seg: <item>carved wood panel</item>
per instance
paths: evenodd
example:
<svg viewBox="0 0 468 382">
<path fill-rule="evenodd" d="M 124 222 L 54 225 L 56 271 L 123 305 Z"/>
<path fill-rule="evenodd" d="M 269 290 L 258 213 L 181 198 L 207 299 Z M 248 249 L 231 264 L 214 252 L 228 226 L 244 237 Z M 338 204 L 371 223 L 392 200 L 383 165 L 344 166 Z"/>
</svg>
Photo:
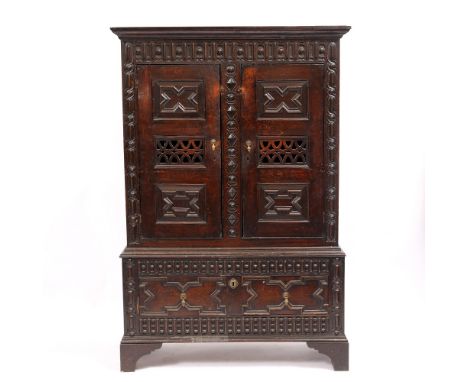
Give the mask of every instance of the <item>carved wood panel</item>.
<svg viewBox="0 0 468 382">
<path fill-rule="evenodd" d="M 170 81 L 154 80 L 152 85 L 153 91 L 153 116 L 154 120 L 163 119 L 205 119 L 205 98 L 204 83 L 202 80 L 182 81 Z"/>
<path fill-rule="evenodd" d="M 205 185 L 189 184 L 155 184 L 156 192 L 156 213 L 157 219 L 156 223 L 163 222 L 170 222 L 201 223 L 206 222 L 206 204 Z"/>
<path fill-rule="evenodd" d="M 199 165 L 204 163 L 205 153 L 205 141 L 204 137 L 166 137 L 157 136 L 155 139 L 155 166 L 174 165 L 181 165 L 185 166 L 192 165 Z"/>
<path fill-rule="evenodd" d="M 258 215 L 259 221 L 301 221 L 308 220 L 309 216 L 308 209 L 308 184 L 292 184 L 274 183 L 268 184 L 260 183 L 257 185 L 258 195 L 258 204 L 259 208 Z"/>
<path fill-rule="evenodd" d="M 217 277 L 179 278 L 176 279 L 164 277 L 159 278 L 141 278 L 139 288 L 139 310 L 141 315 L 147 315 L 162 316 L 175 315 L 180 316 L 206 314 L 213 314 L 222 313 L 218 308 L 216 300 L 209 296 L 215 291 L 217 282 L 221 279 Z"/>
<path fill-rule="evenodd" d="M 308 119 L 308 81 L 289 81 L 256 81 L 257 119 Z"/>
<path fill-rule="evenodd" d="M 274 136 L 262 136 L 257 137 L 258 147 L 258 166 L 272 166 L 295 165 L 308 165 L 308 136 Z"/>
<path fill-rule="evenodd" d="M 303 276 L 299 277 L 283 276 L 244 276 L 232 278 L 220 277 L 140 277 L 138 306 L 140 315 L 169 316 L 237 315 L 254 315 L 297 314 L 328 313 L 328 275 L 323 276 Z"/>
<path fill-rule="evenodd" d="M 328 308 L 328 284 L 327 277 L 315 276 L 303 276 L 299 278 L 293 277 L 272 277 L 264 276 L 250 280 L 252 290 L 256 291 L 256 298 L 250 302 L 249 309 L 244 312 L 250 314 L 301 314 L 322 312 Z"/>
</svg>

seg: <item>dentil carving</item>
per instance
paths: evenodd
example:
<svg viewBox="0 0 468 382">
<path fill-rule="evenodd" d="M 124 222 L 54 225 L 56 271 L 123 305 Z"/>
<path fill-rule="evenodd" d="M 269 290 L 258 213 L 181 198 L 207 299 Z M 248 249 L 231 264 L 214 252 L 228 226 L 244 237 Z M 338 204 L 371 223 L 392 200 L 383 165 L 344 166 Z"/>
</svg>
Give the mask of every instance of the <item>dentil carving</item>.
<svg viewBox="0 0 468 382">
<path fill-rule="evenodd" d="M 161 257 L 156 259 L 138 259 L 138 269 L 140 276 L 191 275 L 189 276 L 204 275 L 216 275 L 220 274 L 232 276 L 237 275 L 299 275 L 303 274 L 308 275 L 328 275 L 330 259 L 325 258 L 321 259 L 301 258 L 265 258 L 251 257 L 247 259 L 174 259 Z"/>
<path fill-rule="evenodd" d="M 146 317 L 140 319 L 140 334 L 144 336 L 173 337 L 182 335 L 189 336 L 236 336 L 240 337 L 265 336 L 283 336 L 287 337 L 304 336 L 323 336 L 328 334 L 329 330 L 329 318 L 325 316 L 316 315 L 318 316 L 298 316 L 294 317 L 266 316 L 248 317 L 244 316 L 197 318 L 192 317 L 178 318 L 150 318 Z"/>
<path fill-rule="evenodd" d="M 320 41 L 267 41 L 263 40 L 253 41 L 208 41 L 190 42 L 165 41 L 149 42 L 139 42 L 135 44 L 136 63 L 186 62 L 220 62 L 224 61 L 237 62 L 249 61 L 266 62 L 324 62 L 326 58 L 326 42 Z"/>
</svg>

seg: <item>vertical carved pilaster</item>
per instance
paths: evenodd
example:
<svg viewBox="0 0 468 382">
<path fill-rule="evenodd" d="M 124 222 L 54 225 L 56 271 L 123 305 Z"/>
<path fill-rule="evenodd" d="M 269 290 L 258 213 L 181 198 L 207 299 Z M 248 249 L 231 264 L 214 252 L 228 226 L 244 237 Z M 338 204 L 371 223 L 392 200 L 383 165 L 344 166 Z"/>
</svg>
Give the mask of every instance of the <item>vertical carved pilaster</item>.
<svg viewBox="0 0 468 382">
<path fill-rule="evenodd" d="M 125 167 L 126 191 L 127 219 L 127 239 L 129 244 L 134 244 L 139 242 L 141 230 L 140 198 L 139 193 L 138 160 L 137 120 L 136 109 L 137 86 L 134 47 L 132 43 L 125 42 L 123 48 L 123 64 L 122 68 L 123 72 L 123 107 L 124 129 Z"/>
<path fill-rule="evenodd" d="M 335 258 L 332 263 L 332 299 L 333 297 L 332 306 L 332 317 L 334 330 L 334 334 L 337 335 L 342 334 L 344 329 L 343 324 L 344 315 L 343 306 L 343 294 L 344 272 L 344 262 L 343 258 Z"/>
<path fill-rule="evenodd" d="M 127 259 L 123 261 L 123 270 L 124 292 L 124 300 L 125 322 L 125 334 L 129 336 L 134 336 L 137 331 L 137 301 L 136 303 L 137 296 L 137 287 L 136 275 L 137 271 L 136 267 L 135 260 L 131 259 Z"/>
<path fill-rule="evenodd" d="M 240 72 L 238 66 L 232 63 L 222 64 L 222 80 L 223 90 L 222 94 L 223 110 L 222 116 L 225 134 L 223 138 L 224 156 L 224 190 L 223 223 L 224 237 L 240 237 L 240 165 L 239 161 L 240 155 L 240 141 L 239 118 L 240 107 L 239 96 L 239 90 Z"/>
<path fill-rule="evenodd" d="M 328 45 L 328 51 L 326 65 L 326 88 L 325 121 L 325 152 L 327 181 L 326 196 L 326 211 L 325 215 L 326 229 L 326 241 L 330 243 L 337 243 L 337 194 L 338 179 L 337 140 L 337 129 L 338 125 L 337 114 L 337 44 L 331 41 Z"/>
</svg>

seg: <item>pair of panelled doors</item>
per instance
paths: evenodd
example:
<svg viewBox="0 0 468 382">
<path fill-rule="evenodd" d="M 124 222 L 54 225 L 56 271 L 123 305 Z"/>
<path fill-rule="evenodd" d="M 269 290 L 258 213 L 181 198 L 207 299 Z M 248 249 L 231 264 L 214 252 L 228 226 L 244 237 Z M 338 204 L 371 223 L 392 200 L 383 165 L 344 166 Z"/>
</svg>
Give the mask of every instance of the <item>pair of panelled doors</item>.
<svg viewBox="0 0 468 382">
<path fill-rule="evenodd" d="M 310 64 L 243 65 L 241 69 L 239 137 L 241 175 L 240 179 L 242 238 L 286 237 L 291 238 L 323 237 L 324 229 L 323 161 L 324 157 L 323 129 L 324 75 L 323 66 Z M 140 151 L 140 179 L 142 230 L 143 237 L 156 239 L 169 238 L 218 238 L 222 237 L 223 185 L 223 139 L 227 139 L 221 116 L 221 75 L 219 65 L 140 65 L 138 71 L 138 131 Z"/>
</svg>

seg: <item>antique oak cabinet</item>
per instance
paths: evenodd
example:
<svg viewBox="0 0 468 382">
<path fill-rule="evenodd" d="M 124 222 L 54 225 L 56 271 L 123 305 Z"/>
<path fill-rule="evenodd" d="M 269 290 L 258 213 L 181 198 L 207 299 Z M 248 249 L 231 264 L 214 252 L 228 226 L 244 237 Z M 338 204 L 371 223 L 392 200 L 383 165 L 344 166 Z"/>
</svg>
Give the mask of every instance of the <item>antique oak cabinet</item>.
<svg viewBox="0 0 468 382">
<path fill-rule="evenodd" d="M 121 255 L 123 270 L 124 332 L 121 344 L 121 370 L 134 371 L 139 358 L 168 342 L 247 341 L 301 341 L 330 357 L 335 370 L 348 370 L 348 342 L 344 333 L 344 254 L 338 245 L 339 43 L 349 26 L 320 27 L 111 28 L 121 41 L 127 226 L 127 246 Z"/>
</svg>

